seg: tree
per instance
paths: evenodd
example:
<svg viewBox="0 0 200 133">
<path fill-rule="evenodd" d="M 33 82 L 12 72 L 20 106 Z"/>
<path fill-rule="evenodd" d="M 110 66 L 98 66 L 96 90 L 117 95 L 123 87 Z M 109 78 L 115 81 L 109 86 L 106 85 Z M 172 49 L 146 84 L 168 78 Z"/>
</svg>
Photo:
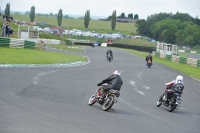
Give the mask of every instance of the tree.
<svg viewBox="0 0 200 133">
<path fill-rule="evenodd" d="M 25 15 L 29 15 L 30 13 L 31 12 L 27 11 L 26 10 Z"/>
<path fill-rule="evenodd" d="M 178 30 L 175 34 L 176 38 L 175 42 L 177 43 L 175 44 L 184 45 L 185 43 L 185 39 L 188 35 L 188 33 L 186 31 L 182 30 Z"/>
<path fill-rule="evenodd" d="M 134 19 L 138 19 L 139 18 L 138 14 L 135 14 L 134 17 Z"/>
<path fill-rule="evenodd" d="M 58 26 L 60 27 L 61 26 L 63 14 L 62 13 L 62 9 L 60 9 L 57 16 Z"/>
<path fill-rule="evenodd" d="M 128 14 L 128 18 L 133 19 L 133 14 Z"/>
<path fill-rule="evenodd" d="M 107 21 L 110 21 L 112 18 L 112 16 L 108 16 Z"/>
<path fill-rule="evenodd" d="M 8 16 L 10 16 L 10 3 L 7 3 L 5 11 L 5 15 Z"/>
<path fill-rule="evenodd" d="M 122 18 L 120 19 L 124 19 L 126 17 L 124 13 L 122 13 L 120 17 Z"/>
<path fill-rule="evenodd" d="M 49 13 L 49 17 L 50 15 L 52 18 L 53 14 L 54 13 Z"/>
<path fill-rule="evenodd" d="M 85 13 L 84 20 L 84 24 L 85 28 L 88 28 L 90 19 L 90 10 L 87 10 Z"/>
<path fill-rule="evenodd" d="M 35 17 L 35 6 L 32 6 L 30 10 L 30 15 L 29 13 L 30 19 L 30 21 L 33 22 Z"/>
<path fill-rule="evenodd" d="M 137 30 L 136 30 L 139 35 L 144 35 L 148 32 L 147 23 L 148 25 L 147 21 L 143 20 L 139 20 L 141 21 L 137 21 L 136 24 Z"/>
<path fill-rule="evenodd" d="M 114 11 L 113 12 L 111 20 L 111 26 L 112 30 L 115 30 L 116 22 L 116 10 Z"/>
<path fill-rule="evenodd" d="M 20 15 L 20 12 L 14 12 L 15 15 Z"/>
</svg>

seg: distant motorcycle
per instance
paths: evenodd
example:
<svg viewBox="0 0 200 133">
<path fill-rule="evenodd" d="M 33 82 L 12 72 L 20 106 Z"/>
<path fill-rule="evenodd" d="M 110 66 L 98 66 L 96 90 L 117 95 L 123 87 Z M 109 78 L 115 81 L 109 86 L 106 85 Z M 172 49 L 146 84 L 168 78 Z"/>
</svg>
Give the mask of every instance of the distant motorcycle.
<svg viewBox="0 0 200 133">
<path fill-rule="evenodd" d="M 175 109 L 178 109 L 178 106 L 179 108 L 182 101 L 181 95 L 179 91 L 176 90 L 176 88 L 174 89 L 172 89 L 173 94 L 172 92 L 172 94 L 168 94 L 168 101 L 164 100 L 165 93 L 168 93 L 166 92 L 162 94 L 157 102 L 156 106 L 158 107 L 162 105 L 162 104 L 167 107 L 168 107 L 168 111 L 171 112 Z"/>
<path fill-rule="evenodd" d="M 107 91 L 104 90 L 103 87 L 109 85 L 106 83 L 104 84 L 98 89 L 93 93 L 88 102 L 88 105 L 92 106 L 93 104 L 97 102 L 101 105 L 102 105 L 102 109 L 103 111 L 107 111 L 112 107 L 114 103 L 117 103 L 117 101 L 120 95 L 120 92 L 116 90 L 111 89 Z"/>
<path fill-rule="evenodd" d="M 108 54 L 107 61 L 108 59 L 110 63 L 112 59 L 111 54 Z"/>
<path fill-rule="evenodd" d="M 150 59 L 148 59 L 147 64 L 148 67 L 150 68 L 152 65 L 152 63 Z"/>
</svg>

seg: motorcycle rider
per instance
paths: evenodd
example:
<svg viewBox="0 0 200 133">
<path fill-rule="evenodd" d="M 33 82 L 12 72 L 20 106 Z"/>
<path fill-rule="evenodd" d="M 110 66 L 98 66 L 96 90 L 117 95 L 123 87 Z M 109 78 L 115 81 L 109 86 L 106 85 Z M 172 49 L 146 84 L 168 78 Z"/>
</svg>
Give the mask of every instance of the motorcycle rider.
<svg viewBox="0 0 200 133">
<path fill-rule="evenodd" d="M 106 54 L 106 56 L 108 61 L 108 55 L 110 54 L 112 61 L 113 59 L 113 54 L 111 49 L 109 49 Z"/>
<path fill-rule="evenodd" d="M 111 89 L 120 91 L 121 87 L 123 83 L 123 81 L 120 75 L 120 71 L 119 70 L 115 70 L 109 77 L 105 79 L 101 82 L 96 85 L 99 86 L 100 86 L 105 83 L 109 83 L 108 84 L 107 86 L 104 86 L 103 91 L 106 90 L 110 90 Z M 102 96 L 103 92 L 99 92 L 101 93 L 97 96 L 100 98 L 102 98 Z"/>
<path fill-rule="evenodd" d="M 153 66 L 152 59 L 153 61 L 153 59 L 150 53 L 146 56 L 146 59 L 145 57 L 147 64 L 148 62 L 149 58 L 150 59 Z"/>
<path fill-rule="evenodd" d="M 164 102 L 165 100 L 168 105 L 168 96 L 169 94 L 173 94 L 174 92 L 174 90 L 172 89 L 177 88 L 181 88 L 178 90 L 181 95 L 183 92 L 184 87 L 183 78 L 181 75 L 178 75 L 175 80 L 172 81 L 168 83 L 166 83 L 164 84 L 168 87 L 165 89 L 165 93 L 166 92 L 163 98 Z"/>
</svg>

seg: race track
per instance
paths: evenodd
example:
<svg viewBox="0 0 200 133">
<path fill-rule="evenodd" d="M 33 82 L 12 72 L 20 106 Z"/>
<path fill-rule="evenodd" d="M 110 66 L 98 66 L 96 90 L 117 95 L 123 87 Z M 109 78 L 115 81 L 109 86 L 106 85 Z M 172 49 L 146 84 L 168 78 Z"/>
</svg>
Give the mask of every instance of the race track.
<svg viewBox="0 0 200 133">
<path fill-rule="evenodd" d="M 111 63 L 106 60 L 106 52 L 109 48 L 88 47 L 82 55 L 86 56 L 91 60 L 88 64 L 82 66 L 70 67 L 22 67 L 0 68 L 0 133 L 200 133 L 200 81 L 164 66 L 153 62 L 153 65 L 150 69 L 145 66 L 145 60 L 141 58 L 121 50 L 112 48 L 114 55 L 114 59 Z M 118 103 L 114 104 L 115 111 L 102 111 L 101 106 L 97 103 L 92 106 L 87 105 L 89 98 L 97 88 L 96 84 L 109 76 L 115 69 L 121 70 L 124 83 L 121 90 L 121 94 Z M 166 106 L 156 107 L 156 102 L 165 89 L 164 83 L 171 81 L 180 74 L 184 77 L 185 89 L 183 94 L 181 107 L 173 112 L 168 112 Z M 67 51 L 48 49 L 59 52 L 68 53 Z"/>
</svg>

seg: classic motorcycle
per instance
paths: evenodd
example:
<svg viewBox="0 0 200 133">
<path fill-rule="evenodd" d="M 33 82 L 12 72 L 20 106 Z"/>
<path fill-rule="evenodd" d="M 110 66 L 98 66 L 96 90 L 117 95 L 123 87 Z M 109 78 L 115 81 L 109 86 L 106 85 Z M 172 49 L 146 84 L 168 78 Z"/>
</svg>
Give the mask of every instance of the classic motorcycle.
<svg viewBox="0 0 200 133">
<path fill-rule="evenodd" d="M 157 102 L 156 106 L 159 107 L 163 104 L 164 106 L 168 107 L 168 111 L 171 112 L 175 109 L 179 109 L 177 108 L 181 106 L 180 105 L 182 101 L 182 100 L 181 96 L 180 91 L 179 91 L 176 89 L 172 89 L 171 91 L 172 93 L 170 94 L 168 93 L 168 101 L 164 100 L 165 95 L 167 92 L 166 92 L 162 94 Z"/>
<path fill-rule="evenodd" d="M 111 89 L 107 91 L 106 89 L 106 92 L 103 88 L 109 84 L 106 83 L 104 84 L 98 89 L 93 93 L 88 102 L 88 105 L 92 106 L 93 104 L 97 102 L 101 105 L 102 105 L 102 110 L 104 111 L 108 111 L 112 107 L 115 102 L 116 104 L 120 95 L 120 92 L 117 90 L 115 90 Z"/>
<path fill-rule="evenodd" d="M 152 65 L 152 63 L 150 59 L 148 59 L 147 64 L 148 67 L 150 68 Z"/>
<path fill-rule="evenodd" d="M 110 63 L 112 59 L 111 57 L 111 54 L 108 54 L 107 61 L 108 59 Z"/>
</svg>

